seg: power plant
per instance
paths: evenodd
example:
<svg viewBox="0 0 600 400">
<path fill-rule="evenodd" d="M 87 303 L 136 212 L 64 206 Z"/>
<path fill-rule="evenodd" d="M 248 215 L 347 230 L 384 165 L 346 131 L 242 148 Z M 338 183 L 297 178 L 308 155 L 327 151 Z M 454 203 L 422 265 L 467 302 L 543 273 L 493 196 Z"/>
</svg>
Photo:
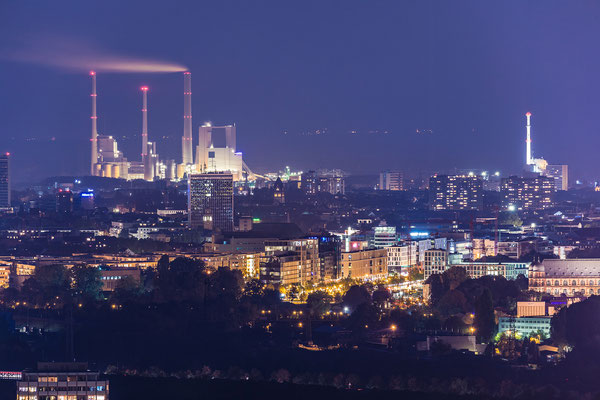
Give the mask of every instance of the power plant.
<svg viewBox="0 0 600 400">
<path fill-rule="evenodd" d="M 531 175 L 535 176 L 540 175 L 553 178 L 556 190 L 567 190 L 569 186 L 568 177 L 568 166 L 564 164 L 555 164 L 551 165 L 543 158 L 534 158 L 532 154 L 531 121 L 532 112 L 528 112 L 525 114 L 526 118 L 526 159 L 524 175 Z"/>
<path fill-rule="evenodd" d="M 184 85 L 183 135 L 181 145 L 181 163 L 177 164 L 174 160 L 161 160 L 157 151 L 156 141 L 149 140 L 148 127 L 148 86 L 141 86 L 142 98 L 142 105 L 141 154 L 140 161 L 129 161 L 118 148 L 118 144 L 115 138 L 105 135 L 99 135 L 97 129 L 97 73 L 91 70 L 90 74 L 92 81 L 92 108 L 91 163 L 90 171 L 93 176 L 127 179 L 128 180 L 143 179 L 151 182 L 156 179 L 179 180 L 192 173 L 227 172 L 233 175 L 234 181 L 249 180 L 256 178 L 243 161 L 241 152 L 236 152 L 236 125 L 218 126 L 203 124 L 199 129 L 199 143 L 196 148 L 196 156 L 194 161 L 193 147 L 192 102 L 191 73 L 187 71 L 183 73 Z M 217 143 L 221 132 L 224 136 L 224 146 Z"/>
</svg>

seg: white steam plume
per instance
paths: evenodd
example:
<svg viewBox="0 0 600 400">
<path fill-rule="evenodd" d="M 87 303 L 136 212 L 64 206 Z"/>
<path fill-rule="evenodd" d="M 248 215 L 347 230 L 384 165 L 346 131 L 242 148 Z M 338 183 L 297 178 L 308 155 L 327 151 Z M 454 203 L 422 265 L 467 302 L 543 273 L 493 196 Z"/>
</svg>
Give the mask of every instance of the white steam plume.
<svg viewBox="0 0 600 400">
<path fill-rule="evenodd" d="M 185 66 L 171 62 L 116 54 L 80 40 L 58 36 L 47 36 L 43 39 L 31 40 L 14 50 L 5 52 L 3 58 L 14 61 L 43 65 L 54 68 L 79 72 L 92 70 L 104 73 L 161 73 L 182 72 L 188 70 Z"/>
</svg>

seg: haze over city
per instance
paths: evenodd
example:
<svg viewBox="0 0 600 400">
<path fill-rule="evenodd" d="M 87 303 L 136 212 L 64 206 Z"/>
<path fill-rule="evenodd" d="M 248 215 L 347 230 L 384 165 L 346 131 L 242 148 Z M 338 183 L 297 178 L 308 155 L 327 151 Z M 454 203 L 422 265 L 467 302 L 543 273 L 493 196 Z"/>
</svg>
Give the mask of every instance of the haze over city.
<svg viewBox="0 0 600 400">
<path fill-rule="evenodd" d="M 132 1 L 127 3 L 66 1 L 57 3 L 4 2 L 0 7 L 0 88 L 0 118 L 4 125 L 0 146 L 13 154 L 15 183 L 31 177 L 84 174 L 88 165 L 89 119 L 89 69 L 99 70 L 98 120 L 100 133 L 119 137 L 121 149 L 131 159 L 140 152 L 139 86 L 149 85 L 149 128 L 162 154 L 178 160 L 182 127 L 181 69 L 193 72 L 193 98 L 194 132 L 203 121 L 238 125 L 238 146 L 250 167 L 259 172 L 290 165 L 298 169 L 335 166 L 356 174 L 372 174 L 384 168 L 401 168 L 413 174 L 456 168 L 484 168 L 518 173 L 523 154 L 524 113 L 533 112 L 533 138 L 536 155 L 570 165 L 573 177 L 596 179 L 592 168 L 600 125 L 595 109 L 600 105 L 597 70 L 600 58 L 593 50 L 600 28 L 596 22 L 600 9 L 596 3 L 533 2 L 509 1 L 487 5 L 478 1 L 441 4 L 434 2 L 377 2 L 373 5 L 358 1 L 256 2 L 178 2 L 171 4 Z M 147 73 L 155 65 L 167 73 Z"/>
<path fill-rule="evenodd" d="M 206 399 L 315 400 L 543 400 L 600 399 L 600 180 L 595 156 L 600 143 L 600 56 L 595 47 L 600 33 L 600 3 L 587 1 L 304 0 L 140 1 L 56 0 L 52 2 L 0 1 L 0 400 L 202 400 Z"/>
</svg>

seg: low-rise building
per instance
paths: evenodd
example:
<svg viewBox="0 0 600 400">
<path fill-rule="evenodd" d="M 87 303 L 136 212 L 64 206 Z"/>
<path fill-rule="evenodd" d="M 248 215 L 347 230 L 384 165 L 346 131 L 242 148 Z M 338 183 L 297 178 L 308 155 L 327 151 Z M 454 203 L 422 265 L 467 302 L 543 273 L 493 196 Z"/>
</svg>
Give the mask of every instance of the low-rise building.
<svg viewBox="0 0 600 400">
<path fill-rule="evenodd" d="M 538 316 L 516 317 L 507 317 L 499 317 L 499 333 L 516 334 L 522 336 L 528 336 L 542 332 L 546 337 L 550 337 L 551 321 L 552 317 L 548 316 Z"/>
<path fill-rule="evenodd" d="M 520 275 L 527 277 L 529 272 L 529 262 L 474 262 L 464 261 L 454 265 L 456 266 L 463 267 L 470 278 L 475 279 L 485 276 L 502 276 L 507 279 L 512 280 L 516 279 Z"/>
<path fill-rule="evenodd" d="M 141 273 L 139 268 L 134 267 L 132 268 L 115 267 L 113 268 L 100 268 L 101 276 L 101 280 L 103 284 L 102 291 L 113 291 L 117 288 L 119 283 L 124 279 L 128 278 L 132 279 L 135 283 L 139 284 L 141 280 Z"/>
<path fill-rule="evenodd" d="M 77 400 L 81 399 L 92 400 L 109 400 L 109 380 L 101 379 L 98 372 L 90 371 L 87 368 L 87 363 L 38 363 L 38 367 L 36 371 L 24 371 L 21 378 L 17 383 L 17 400 Z"/>
<path fill-rule="evenodd" d="M 529 272 L 529 289 L 542 293 L 558 296 L 564 295 L 569 296 L 588 296 L 600 294 L 600 259 L 568 259 L 564 260 L 556 259 L 545 259 L 542 263 L 531 265 Z"/>
<path fill-rule="evenodd" d="M 358 251 L 342 252 L 341 257 L 339 271 L 339 278 L 373 279 L 386 277 L 388 272 L 387 259 L 387 249 L 368 249 Z"/>
</svg>

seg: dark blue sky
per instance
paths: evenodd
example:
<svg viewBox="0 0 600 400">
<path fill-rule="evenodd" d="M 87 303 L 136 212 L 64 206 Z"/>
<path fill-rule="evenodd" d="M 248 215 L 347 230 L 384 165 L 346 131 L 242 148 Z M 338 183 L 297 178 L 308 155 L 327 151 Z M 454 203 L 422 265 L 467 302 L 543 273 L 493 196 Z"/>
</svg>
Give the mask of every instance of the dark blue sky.
<svg viewBox="0 0 600 400">
<path fill-rule="evenodd" d="M 569 163 L 572 176 L 596 179 L 596 155 L 600 142 L 600 55 L 597 44 L 600 33 L 600 3 L 592 1 L 350 1 L 125 1 L 59 1 L 45 2 L 3 1 L 0 9 L 0 150 L 13 152 L 16 181 L 56 174 L 84 174 L 89 164 L 90 80 L 86 71 L 63 70 L 38 63 L 16 62 L 13 55 L 41 47 L 53 54 L 54 62 L 72 57 L 72 43 L 110 54 L 172 62 L 187 66 L 193 73 L 194 141 L 201 121 L 238 124 L 238 146 L 251 168 L 260 171 L 288 166 L 302 169 L 339 167 L 355 173 L 397 168 L 416 173 L 458 168 L 485 168 L 518 173 L 524 160 L 525 111 L 532 111 L 534 156 L 543 156 L 551 163 Z M 179 159 L 182 128 L 182 74 L 98 74 L 99 132 L 127 138 L 120 145 L 130 160 L 138 157 L 141 123 L 139 86 L 149 85 L 149 136 L 158 141 L 161 157 Z M 326 135 L 306 136 L 300 133 L 327 127 Z M 426 135 L 415 131 L 432 130 Z"/>
</svg>

